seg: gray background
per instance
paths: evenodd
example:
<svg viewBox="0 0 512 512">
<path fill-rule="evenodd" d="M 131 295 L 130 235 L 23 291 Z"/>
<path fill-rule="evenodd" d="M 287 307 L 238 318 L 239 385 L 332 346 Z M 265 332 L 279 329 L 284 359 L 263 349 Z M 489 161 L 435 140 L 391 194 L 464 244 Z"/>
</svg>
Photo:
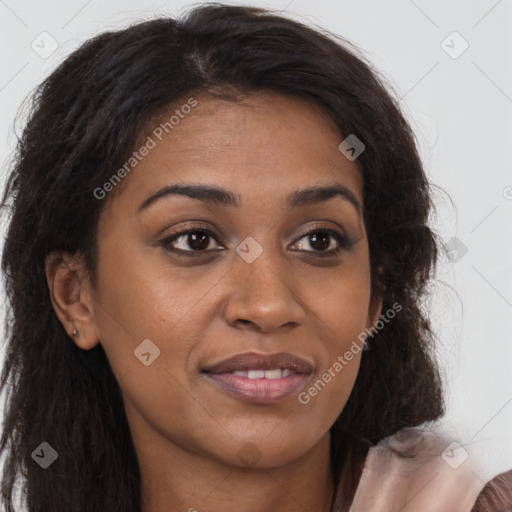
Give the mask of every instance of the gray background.
<svg viewBox="0 0 512 512">
<path fill-rule="evenodd" d="M 479 475 L 483 481 L 512 466 L 512 334 L 507 322 L 512 316 L 512 184 L 511 160 L 512 108 L 512 0 L 453 1 L 395 0 L 383 3 L 373 0 L 354 2 L 327 0 L 279 2 L 253 2 L 257 5 L 285 11 L 309 23 L 318 25 L 345 37 L 358 46 L 392 84 L 417 135 L 425 165 L 431 180 L 445 190 L 453 201 L 443 192 L 436 192 L 437 214 L 431 221 L 453 252 L 443 255 L 429 308 L 439 339 L 439 353 L 448 390 L 448 412 L 440 425 L 473 456 L 484 462 Z M 115 1 L 79 0 L 35 2 L 0 0 L 0 107 L 0 158 L 5 164 L 14 146 L 13 120 L 22 101 L 45 76 L 84 40 L 104 30 L 123 27 L 130 23 L 158 15 L 178 15 L 190 2 Z M 40 55 L 51 50 L 51 39 L 41 32 L 47 32 L 59 45 L 50 56 Z"/>
</svg>

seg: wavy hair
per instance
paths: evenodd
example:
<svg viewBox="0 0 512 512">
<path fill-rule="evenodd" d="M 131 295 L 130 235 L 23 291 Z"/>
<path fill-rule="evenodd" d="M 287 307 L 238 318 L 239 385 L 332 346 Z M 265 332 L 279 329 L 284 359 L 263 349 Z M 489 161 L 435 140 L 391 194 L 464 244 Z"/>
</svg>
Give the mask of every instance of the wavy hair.
<svg viewBox="0 0 512 512">
<path fill-rule="evenodd" d="M 2 476 L 2 502 L 5 511 L 14 512 L 13 498 L 18 485 L 30 512 L 140 512 L 140 479 L 139 468 L 118 385 L 101 345 L 84 352 L 70 339 L 52 308 L 45 273 L 45 258 L 54 250 L 83 253 L 94 286 L 97 248 L 97 225 L 105 201 L 98 201 L 93 193 L 127 160 L 146 124 L 169 106 L 194 93 L 235 101 L 252 92 L 272 91 L 316 104 L 336 123 L 341 140 L 354 133 L 367 147 L 357 160 L 364 181 L 364 219 L 369 243 L 372 291 L 383 298 L 383 312 L 399 302 L 403 310 L 369 341 L 369 349 L 363 352 L 359 373 L 347 404 L 331 428 L 331 465 L 336 484 L 332 512 L 345 512 L 350 507 L 369 448 L 397 431 L 436 420 L 444 413 L 441 379 L 433 356 L 434 333 L 421 305 L 435 270 L 439 242 L 427 222 L 432 208 L 431 191 L 417 149 L 417 141 L 393 90 L 351 42 L 266 9 L 206 3 L 195 7 L 179 18 L 160 17 L 94 36 L 69 55 L 37 88 L 29 105 L 29 113 L 11 164 L 1 206 L 11 213 L 1 261 L 9 309 L 6 319 L 6 356 L 0 384 L 5 396 L 5 417 L 0 449 L 5 458 Z M 32 459 L 32 452 L 44 441 L 58 448 L 58 460 L 44 471 Z"/>
</svg>

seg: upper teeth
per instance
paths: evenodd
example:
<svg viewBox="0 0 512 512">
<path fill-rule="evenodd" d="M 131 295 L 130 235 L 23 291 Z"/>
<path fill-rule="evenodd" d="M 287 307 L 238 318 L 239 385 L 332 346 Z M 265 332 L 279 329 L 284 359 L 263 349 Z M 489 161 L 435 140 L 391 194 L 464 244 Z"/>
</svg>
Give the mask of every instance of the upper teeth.
<svg viewBox="0 0 512 512">
<path fill-rule="evenodd" d="M 288 376 L 293 372 L 288 369 L 274 369 L 270 370 L 261 370 L 239 371 L 234 371 L 233 374 L 239 376 L 251 379 L 260 379 L 264 378 L 269 379 L 277 379 Z"/>
</svg>

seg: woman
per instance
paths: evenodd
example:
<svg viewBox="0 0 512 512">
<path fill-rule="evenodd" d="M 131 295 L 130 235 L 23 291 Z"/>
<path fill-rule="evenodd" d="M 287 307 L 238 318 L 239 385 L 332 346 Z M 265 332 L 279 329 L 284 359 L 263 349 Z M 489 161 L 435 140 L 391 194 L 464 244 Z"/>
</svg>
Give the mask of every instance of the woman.
<svg viewBox="0 0 512 512">
<path fill-rule="evenodd" d="M 12 495 L 18 476 L 30 512 L 297 510 L 325 511 L 490 510 L 511 506 L 510 495 L 476 479 L 470 462 L 448 465 L 445 452 L 451 441 L 425 428 L 444 414 L 440 379 L 432 355 L 433 336 L 420 304 L 436 262 L 437 240 L 427 223 L 432 200 L 410 127 L 375 72 L 347 43 L 261 9 L 210 4 L 193 10 L 182 20 L 160 18 L 95 37 L 69 56 L 38 89 L 5 191 L 4 204 L 13 207 L 2 260 L 11 312 L 2 387 L 9 393 L 1 448 L 6 456 L 3 478 L 4 508 L 13 512 Z"/>
</svg>

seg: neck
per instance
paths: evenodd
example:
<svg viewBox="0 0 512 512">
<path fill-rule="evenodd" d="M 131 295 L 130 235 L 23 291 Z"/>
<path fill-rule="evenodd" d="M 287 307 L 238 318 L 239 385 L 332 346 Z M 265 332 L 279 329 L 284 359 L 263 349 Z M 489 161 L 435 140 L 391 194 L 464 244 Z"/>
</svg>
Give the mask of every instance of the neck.
<svg viewBox="0 0 512 512">
<path fill-rule="evenodd" d="M 315 512 L 330 512 L 335 486 L 330 467 L 330 437 L 328 432 L 307 452 L 285 465 L 269 468 L 249 468 L 223 462 L 213 458 L 205 453 L 194 453 L 164 437 L 131 411 L 131 432 L 138 459 L 141 477 L 141 512 L 235 512 L 264 512 L 277 509 L 281 512 L 295 512 L 300 509 Z"/>
</svg>

